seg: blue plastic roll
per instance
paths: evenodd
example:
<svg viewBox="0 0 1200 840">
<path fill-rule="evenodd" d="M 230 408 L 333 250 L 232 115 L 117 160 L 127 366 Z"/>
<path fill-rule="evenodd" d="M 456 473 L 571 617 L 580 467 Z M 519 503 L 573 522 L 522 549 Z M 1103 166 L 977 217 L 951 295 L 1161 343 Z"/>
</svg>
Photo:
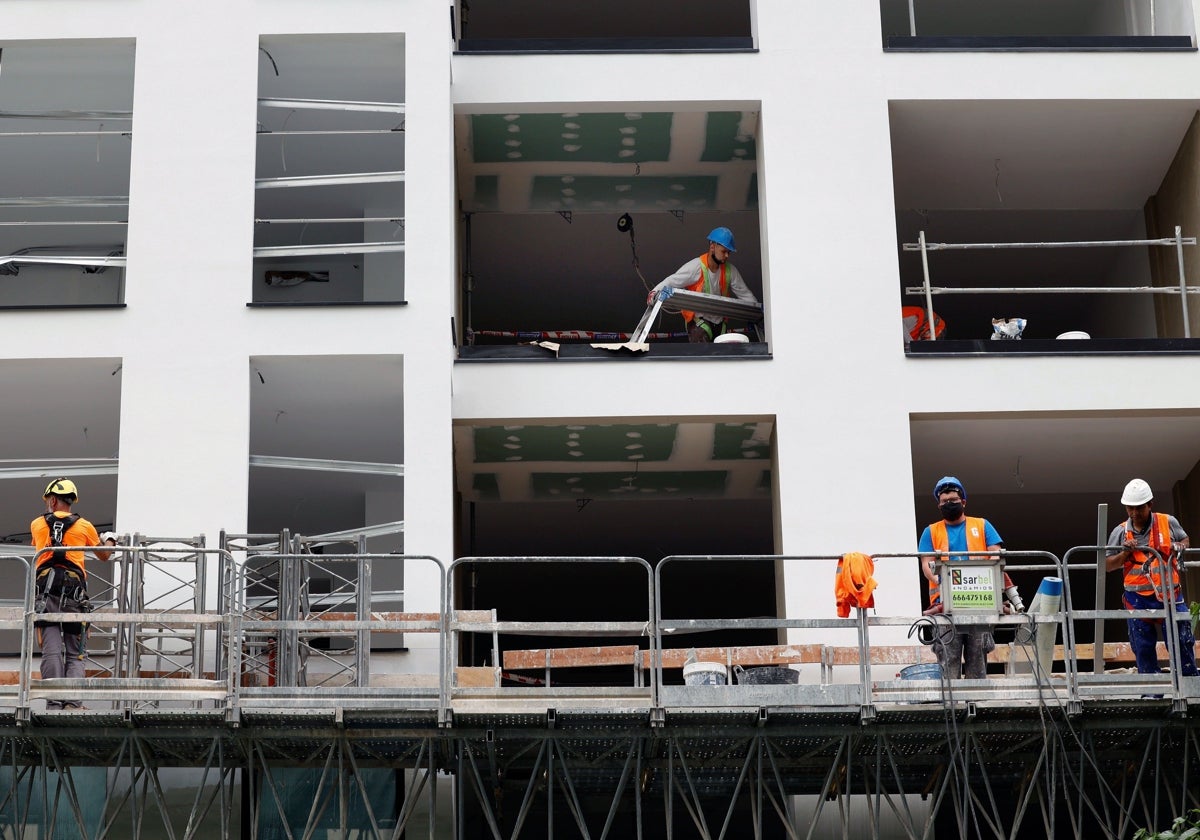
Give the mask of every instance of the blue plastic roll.
<svg viewBox="0 0 1200 840">
<path fill-rule="evenodd" d="M 1061 596 L 1062 592 L 1062 579 L 1057 577 L 1044 577 L 1038 589 L 1038 594 L 1045 596 Z"/>
</svg>

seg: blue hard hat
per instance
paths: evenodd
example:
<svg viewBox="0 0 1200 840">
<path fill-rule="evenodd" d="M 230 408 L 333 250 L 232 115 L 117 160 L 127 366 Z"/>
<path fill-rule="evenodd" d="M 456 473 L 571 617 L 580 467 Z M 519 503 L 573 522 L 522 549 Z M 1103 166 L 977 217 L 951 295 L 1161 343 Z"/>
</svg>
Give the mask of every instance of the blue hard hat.
<svg viewBox="0 0 1200 840">
<path fill-rule="evenodd" d="M 727 227 L 716 227 L 707 237 L 708 241 L 716 243 L 723 246 L 732 252 L 736 252 L 735 241 L 732 231 Z"/>
<path fill-rule="evenodd" d="M 944 476 L 937 481 L 934 488 L 933 494 L 936 501 L 941 493 L 948 489 L 957 489 L 962 499 L 966 500 L 967 496 L 962 482 L 954 476 Z"/>
</svg>

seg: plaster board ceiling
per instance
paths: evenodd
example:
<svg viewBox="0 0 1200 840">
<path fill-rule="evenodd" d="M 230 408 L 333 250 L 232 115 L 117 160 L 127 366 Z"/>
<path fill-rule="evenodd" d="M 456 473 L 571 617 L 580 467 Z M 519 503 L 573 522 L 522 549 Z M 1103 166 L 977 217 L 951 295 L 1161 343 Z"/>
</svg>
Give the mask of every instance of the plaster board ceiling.
<svg viewBox="0 0 1200 840">
<path fill-rule="evenodd" d="M 470 212 L 584 211 L 595 212 L 747 210 L 757 207 L 757 111 L 676 111 L 640 110 L 623 112 L 460 113 L 456 119 L 456 149 L 459 189 L 464 209 Z"/>
<path fill-rule="evenodd" d="M 774 421 L 753 419 L 723 422 L 549 423 L 458 424 L 454 432 L 457 487 L 467 501 L 530 501 L 625 500 L 635 498 L 651 500 L 706 498 L 768 498 L 771 491 L 771 439 Z"/>
<path fill-rule="evenodd" d="M 1159 186 L 1197 109 L 1197 102 L 1186 101 L 892 101 L 890 109 L 896 209 L 983 210 L 1093 210 L 1140 209 Z"/>
<path fill-rule="evenodd" d="M 1158 494 L 1168 494 L 1175 481 L 1183 480 L 1200 459 L 1200 411 L 1133 411 L 1116 414 L 1092 412 L 1050 412 L 1034 414 L 1005 414 L 914 416 L 910 425 L 916 492 L 919 497 L 929 492 L 938 478 L 949 473 L 959 477 L 973 494 L 1094 494 L 1115 504 L 1124 485 L 1134 476 L 1147 480 Z"/>
</svg>

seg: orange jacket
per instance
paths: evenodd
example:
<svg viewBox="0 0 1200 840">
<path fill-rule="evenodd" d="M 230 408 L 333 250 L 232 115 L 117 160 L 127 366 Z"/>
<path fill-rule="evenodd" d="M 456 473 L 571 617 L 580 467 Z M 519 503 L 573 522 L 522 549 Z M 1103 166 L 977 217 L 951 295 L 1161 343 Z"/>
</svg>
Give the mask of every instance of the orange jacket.
<svg viewBox="0 0 1200 840">
<path fill-rule="evenodd" d="M 1169 569 L 1175 593 L 1179 592 L 1180 582 L 1172 551 L 1171 531 L 1168 514 L 1152 513 L 1148 537 L 1148 547 L 1159 552 L 1161 559 L 1146 551 L 1134 550 L 1124 564 L 1124 590 L 1165 599 L 1165 593 L 1162 575 L 1164 568 Z M 1126 540 L 1133 536 L 1130 521 L 1125 521 Z"/>
<path fill-rule="evenodd" d="M 985 551 L 988 547 L 986 543 L 986 524 L 984 518 L 972 517 L 966 517 L 966 538 L 968 551 Z M 935 551 L 944 552 L 949 551 L 947 525 L 943 519 L 929 525 L 931 539 Z M 936 578 L 929 582 L 929 599 L 930 607 L 940 603 L 940 586 Z"/>
<path fill-rule="evenodd" d="M 714 293 L 709 290 L 709 280 L 708 275 L 711 270 L 709 266 L 709 255 L 705 254 L 700 256 L 701 268 L 699 280 L 685 288 L 690 291 L 706 293 Z M 719 277 L 719 295 L 729 297 L 727 275 L 727 263 L 721 263 Z M 696 315 L 693 311 L 679 310 L 686 323 L 690 324 Z"/>
<path fill-rule="evenodd" d="M 835 594 L 838 616 L 844 618 L 849 616 L 851 607 L 866 608 L 874 607 L 873 591 L 878 587 L 873 575 L 874 567 L 873 558 L 861 553 L 853 552 L 842 555 L 838 563 L 835 581 Z"/>
</svg>

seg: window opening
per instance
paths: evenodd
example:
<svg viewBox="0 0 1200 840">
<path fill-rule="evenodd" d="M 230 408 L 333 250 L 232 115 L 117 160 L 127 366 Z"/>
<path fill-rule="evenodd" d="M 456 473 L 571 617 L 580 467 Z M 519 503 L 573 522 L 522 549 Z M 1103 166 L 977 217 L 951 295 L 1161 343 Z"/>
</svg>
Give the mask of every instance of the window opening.
<svg viewBox="0 0 1200 840">
<path fill-rule="evenodd" d="M 253 305 L 402 303 L 404 295 L 404 131 L 405 125 L 403 36 L 324 36 L 263 37 L 260 52 L 258 150 L 257 154 Z"/>
<path fill-rule="evenodd" d="M 0 309 L 91 307 L 123 305 L 132 123 L 134 44 L 126 40 L 96 40 L 92 41 L 0 43 L 0 168 L 6 173 L 0 188 Z"/>
</svg>

